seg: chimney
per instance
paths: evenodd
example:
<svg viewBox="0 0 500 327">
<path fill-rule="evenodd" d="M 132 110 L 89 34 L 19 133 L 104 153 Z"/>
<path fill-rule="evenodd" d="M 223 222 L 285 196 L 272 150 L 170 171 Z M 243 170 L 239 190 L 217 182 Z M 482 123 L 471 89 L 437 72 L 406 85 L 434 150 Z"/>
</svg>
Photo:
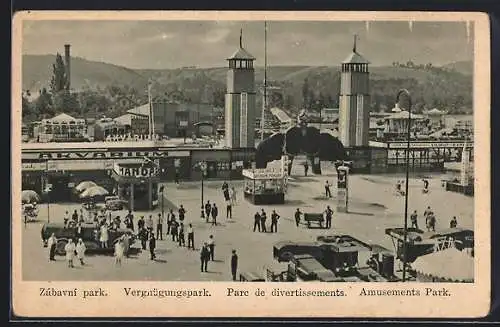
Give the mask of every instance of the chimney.
<svg viewBox="0 0 500 327">
<path fill-rule="evenodd" d="M 65 49 L 65 63 L 66 73 L 67 79 L 66 90 L 69 91 L 71 86 L 71 82 L 70 65 L 70 44 L 66 44 L 64 45 Z"/>
</svg>

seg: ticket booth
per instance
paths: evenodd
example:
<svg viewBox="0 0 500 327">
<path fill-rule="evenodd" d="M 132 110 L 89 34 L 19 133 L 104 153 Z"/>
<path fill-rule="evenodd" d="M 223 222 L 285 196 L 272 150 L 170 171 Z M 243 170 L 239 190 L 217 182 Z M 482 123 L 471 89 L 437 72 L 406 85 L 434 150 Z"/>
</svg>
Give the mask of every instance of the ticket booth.
<svg viewBox="0 0 500 327">
<path fill-rule="evenodd" d="M 283 171 L 279 170 L 257 169 L 243 169 L 244 183 L 244 195 L 247 200 L 256 205 L 263 204 L 284 204 L 285 200 L 285 177 Z"/>
<path fill-rule="evenodd" d="M 158 194 L 159 172 L 158 166 L 153 163 L 147 163 L 138 161 L 138 162 L 115 163 L 112 173 L 112 176 L 116 184 L 115 187 L 117 195 L 128 204 L 128 208 L 131 210 L 151 210 L 158 206 Z"/>
</svg>

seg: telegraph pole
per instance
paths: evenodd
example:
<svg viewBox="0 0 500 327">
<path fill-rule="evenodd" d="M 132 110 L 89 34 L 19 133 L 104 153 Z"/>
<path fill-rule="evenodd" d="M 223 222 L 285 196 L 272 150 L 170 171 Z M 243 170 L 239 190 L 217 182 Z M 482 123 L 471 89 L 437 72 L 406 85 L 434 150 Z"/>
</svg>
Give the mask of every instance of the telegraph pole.
<svg viewBox="0 0 500 327">
<path fill-rule="evenodd" d="M 408 108 L 408 125 L 407 136 L 406 161 L 406 167 L 405 190 L 405 197 L 404 220 L 404 232 L 403 255 L 403 262 L 402 281 L 405 282 L 406 280 L 407 251 L 408 233 L 408 202 L 409 180 L 410 158 L 410 153 L 411 121 L 411 115 L 412 103 L 411 96 L 409 91 L 405 89 L 402 89 L 398 92 L 396 101 L 398 102 L 401 94 L 406 94 L 408 98 L 409 103 Z"/>
</svg>

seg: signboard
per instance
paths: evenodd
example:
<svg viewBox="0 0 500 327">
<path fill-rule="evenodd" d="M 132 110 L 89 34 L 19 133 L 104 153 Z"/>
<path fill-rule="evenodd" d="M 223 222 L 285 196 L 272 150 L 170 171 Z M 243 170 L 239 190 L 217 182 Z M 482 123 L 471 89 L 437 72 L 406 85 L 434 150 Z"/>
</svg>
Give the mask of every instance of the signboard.
<svg viewBox="0 0 500 327">
<path fill-rule="evenodd" d="M 280 179 L 284 177 L 284 175 L 282 171 L 271 170 L 265 169 L 258 169 L 252 170 L 244 169 L 243 172 L 243 176 L 253 179 Z"/>
<path fill-rule="evenodd" d="M 464 147 L 465 142 L 410 142 L 410 148 L 460 148 Z M 402 149 L 407 148 L 407 143 L 405 142 L 397 142 L 393 143 L 389 143 L 389 148 L 394 149 Z M 467 147 L 472 148 L 474 147 L 474 144 L 470 142 L 467 142 Z"/>
<path fill-rule="evenodd" d="M 187 127 L 188 125 L 188 121 L 179 121 L 179 126 L 182 127 Z"/>
<path fill-rule="evenodd" d="M 48 171 L 57 171 L 64 170 L 71 171 L 94 170 L 107 170 L 113 168 L 113 161 L 105 160 L 83 160 L 61 161 L 56 161 L 50 160 L 52 161 L 48 161 L 47 168 Z"/>
<path fill-rule="evenodd" d="M 164 151 L 160 150 L 148 151 L 109 151 L 105 150 L 87 150 L 83 151 L 79 150 L 64 150 L 60 151 L 54 150 L 45 150 L 22 152 L 22 160 L 31 160 L 35 159 L 40 160 L 81 160 L 104 159 L 114 159 L 137 158 L 141 158 L 146 157 L 154 159 L 155 158 L 178 157 L 190 157 L 190 151 Z"/>
<path fill-rule="evenodd" d="M 22 171 L 35 171 L 44 170 L 47 168 L 47 164 L 45 162 L 42 162 L 38 163 L 22 163 Z"/>
<path fill-rule="evenodd" d="M 115 164 L 113 169 L 116 174 L 120 176 L 129 177 L 135 177 L 140 178 L 157 176 L 158 170 L 156 167 L 150 166 L 140 165 L 128 166 L 120 164 Z"/>
</svg>

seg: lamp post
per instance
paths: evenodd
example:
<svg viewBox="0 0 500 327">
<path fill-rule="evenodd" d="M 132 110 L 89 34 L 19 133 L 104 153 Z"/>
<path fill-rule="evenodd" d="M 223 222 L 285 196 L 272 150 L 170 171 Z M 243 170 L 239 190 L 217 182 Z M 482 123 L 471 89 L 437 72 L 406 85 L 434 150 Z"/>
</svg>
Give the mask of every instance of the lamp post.
<svg viewBox="0 0 500 327">
<path fill-rule="evenodd" d="M 410 162 L 410 148 L 411 126 L 411 112 L 412 102 L 410 92 L 406 89 L 401 89 L 398 93 L 396 99 L 396 103 L 398 103 L 400 95 L 404 93 L 408 98 L 408 124 L 407 136 L 406 161 L 406 167 L 405 190 L 405 198 L 404 221 L 403 260 L 403 264 L 402 281 L 405 282 L 406 278 L 407 247 L 408 221 L 408 189 Z"/>
<path fill-rule="evenodd" d="M 198 163 L 198 166 L 200 170 L 201 174 L 201 207 L 200 205 L 201 211 L 201 218 L 207 218 L 208 220 L 208 217 L 205 217 L 204 202 L 204 179 L 207 169 L 207 165 L 205 161 L 203 161 Z"/>
<path fill-rule="evenodd" d="M 162 221 L 164 218 L 164 185 L 161 185 L 159 191 L 159 192 L 161 195 L 161 211 Z"/>
<path fill-rule="evenodd" d="M 48 159 L 46 162 L 46 184 L 44 192 L 47 194 L 47 222 L 50 223 L 50 196 L 51 186 L 48 182 Z"/>
</svg>

